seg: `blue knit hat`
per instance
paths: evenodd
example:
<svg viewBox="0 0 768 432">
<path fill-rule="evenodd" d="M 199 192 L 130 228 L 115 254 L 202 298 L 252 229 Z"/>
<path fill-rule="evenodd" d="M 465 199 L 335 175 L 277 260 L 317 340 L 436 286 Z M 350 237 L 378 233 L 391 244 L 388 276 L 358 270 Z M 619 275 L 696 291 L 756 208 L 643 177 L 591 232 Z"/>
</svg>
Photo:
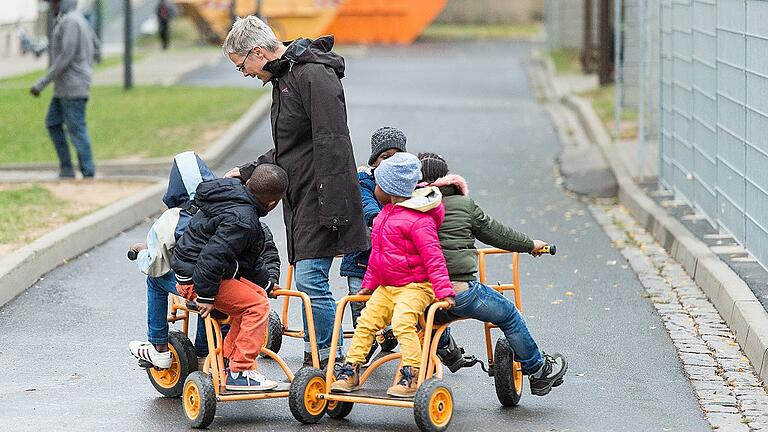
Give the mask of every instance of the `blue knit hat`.
<svg viewBox="0 0 768 432">
<path fill-rule="evenodd" d="M 375 180 L 381 189 L 388 194 L 400 197 L 411 197 L 415 188 L 421 177 L 421 163 L 415 155 L 404 152 L 398 152 L 382 162 L 374 171 Z"/>
</svg>

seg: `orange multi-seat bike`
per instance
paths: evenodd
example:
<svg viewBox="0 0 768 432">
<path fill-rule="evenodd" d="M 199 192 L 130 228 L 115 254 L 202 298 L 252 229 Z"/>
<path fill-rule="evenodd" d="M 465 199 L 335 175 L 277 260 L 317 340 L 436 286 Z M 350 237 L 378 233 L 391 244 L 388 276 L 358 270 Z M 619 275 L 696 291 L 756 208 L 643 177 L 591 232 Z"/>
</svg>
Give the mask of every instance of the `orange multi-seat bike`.
<svg viewBox="0 0 768 432">
<path fill-rule="evenodd" d="M 420 338 L 422 342 L 421 365 L 417 381 L 418 389 L 412 400 L 387 396 L 384 389 L 362 389 L 353 393 L 341 394 L 331 392 L 335 359 L 331 356 L 326 372 L 313 367 L 302 368 L 295 376 L 290 389 L 289 406 L 295 418 L 305 424 L 318 423 L 325 413 L 331 418 L 342 419 L 350 413 L 355 403 L 359 403 L 412 409 L 416 423 L 422 432 L 437 432 L 446 430 L 452 420 L 453 406 L 453 395 L 449 385 L 443 379 L 443 364 L 437 355 L 438 341 L 449 324 L 435 324 L 435 312 L 448 306 L 448 302 L 438 301 L 432 304 L 420 321 Z M 522 395 L 523 377 L 521 366 L 515 359 L 514 353 L 504 337 L 500 337 L 493 348 L 491 330 L 497 326 L 486 322 L 484 328 L 486 346 L 490 375 L 494 377 L 497 397 L 503 406 L 513 406 L 518 404 Z M 478 249 L 479 281 L 485 284 L 487 279 L 486 266 L 487 256 L 512 253 L 512 282 L 505 284 L 499 283 L 491 286 L 501 292 L 512 291 L 516 308 L 521 309 L 519 266 L 519 254 L 499 249 Z M 351 302 L 363 302 L 369 299 L 368 295 L 345 296 L 338 302 L 331 348 L 331 352 L 335 352 L 342 333 L 341 326 L 346 305 Z M 360 388 L 377 369 L 388 362 L 402 359 L 400 353 L 391 353 L 376 360 L 361 374 L 359 384 Z M 556 251 L 555 245 L 548 245 L 541 252 L 554 255 Z"/>
</svg>

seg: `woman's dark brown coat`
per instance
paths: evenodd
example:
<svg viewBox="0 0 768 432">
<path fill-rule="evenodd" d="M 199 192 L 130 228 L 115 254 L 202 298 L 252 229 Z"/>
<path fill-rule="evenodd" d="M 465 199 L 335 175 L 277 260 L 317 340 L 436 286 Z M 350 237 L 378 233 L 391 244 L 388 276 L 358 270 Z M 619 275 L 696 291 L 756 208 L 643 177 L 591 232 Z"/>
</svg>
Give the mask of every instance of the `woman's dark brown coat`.
<svg viewBox="0 0 768 432">
<path fill-rule="evenodd" d="M 255 161 L 240 167 L 242 179 L 248 179 L 254 167 L 260 163 L 275 163 L 287 171 L 290 183 L 283 205 L 290 263 L 311 258 L 327 257 L 369 249 L 369 245 L 363 215 L 355 161 L 348 128 L 344 91 L 340 80 L 344 75 L 344 59 L 332 51 L 333 37 L 323 37 L 316 40 L 299 39 L 291 43 L 282 57 L 267 64 L 264 68 L 273 74 L 273 84 L 271 119 L 274 148 Z"/>
</svg>

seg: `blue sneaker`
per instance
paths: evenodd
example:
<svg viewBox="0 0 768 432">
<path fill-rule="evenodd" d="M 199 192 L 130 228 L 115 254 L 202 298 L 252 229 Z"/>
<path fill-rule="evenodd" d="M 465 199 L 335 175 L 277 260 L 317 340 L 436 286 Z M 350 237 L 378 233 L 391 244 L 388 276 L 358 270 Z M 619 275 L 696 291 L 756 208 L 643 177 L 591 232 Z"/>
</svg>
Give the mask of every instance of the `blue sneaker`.
<svg viewBox="0 0 768 432">
<path fill-rule="evenodd" d="M 269 380 L 257 370 L 251 370 L 240 372 L 233 372 L 227 369 L 227 374 L 226 389 L 236 391 L 266 391 L 274 389 L 278 384 L 277 382 Z"/>
</svg>

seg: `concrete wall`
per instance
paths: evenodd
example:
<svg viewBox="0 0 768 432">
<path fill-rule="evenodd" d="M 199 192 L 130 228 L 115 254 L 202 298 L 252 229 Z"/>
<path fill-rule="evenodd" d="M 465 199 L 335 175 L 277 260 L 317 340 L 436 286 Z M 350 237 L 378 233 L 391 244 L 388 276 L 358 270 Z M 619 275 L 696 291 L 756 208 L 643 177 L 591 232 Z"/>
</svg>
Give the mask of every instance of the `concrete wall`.
<svg viewBox="0 0 768 432">
<path fill-rule="evenodd" d="M 661 59 L 662 63 L 661 118 L 661 182 L 680 198 L 690 202 L 720 228 L 730 233 L 764 265 L 768 265 L 768 136 L 768 62 L 765 57 L 768 50 L 768 0 L 661 0 Z"/>
<path fill-rule="evenodd" d="M 550 49 L 560 49 L 564 48 L 577 49 L 581 49 L 583 44 L 584 12 L 584 4 L 583 0 L 546 0 L 545 15 L 547 33 L 548 45 Z M 593 40 L 595 44 L 598 42 L 598 0 L 592 0 L 593 8 L 592 19 L 593 27 Z"/>
<path fill-rule="evenodd" d="M 35 24 L 38 18 L 38 2 L 35 0 L 2 0 L 2 6 L 0 6 L 0 58 L 5 57 L 17 56 L 20 52 L 20 45 L 16 28 L 18 25 L 24 28 L 28 34 L 35 35 Z"/>
<path fill-rule="evenodd" d="M 543 16 L 544 0 L 449 0 L 444 11 L 437 17 L 436 22 L 458 24 L 500 24 L 527 23 L 540 20 Z"/>
<path fill-rule="evenodd" d="M 659 0 L 623 0 L 624 8 L 624 43 L 623 69 L 624 83 L 622 87 L 623 93 L 623 105 L 624 109 L 639 110 L 640 76 L 643 66 L 641 62 L 644 61 L 646 122 L 646 138 L 656 140 L 658 135 L 659 99 L 660 86 L 659 77 L 659 45 L 660 41 Z M 645 26 L 645 47 L 641 50 L 641 25 Z M 641 20 L 639 2 L 645 1 L 645 17 Z"/>
</svg>

